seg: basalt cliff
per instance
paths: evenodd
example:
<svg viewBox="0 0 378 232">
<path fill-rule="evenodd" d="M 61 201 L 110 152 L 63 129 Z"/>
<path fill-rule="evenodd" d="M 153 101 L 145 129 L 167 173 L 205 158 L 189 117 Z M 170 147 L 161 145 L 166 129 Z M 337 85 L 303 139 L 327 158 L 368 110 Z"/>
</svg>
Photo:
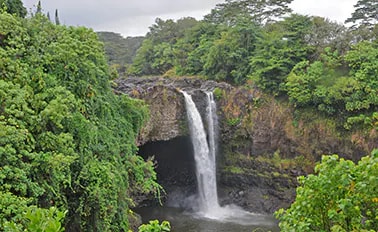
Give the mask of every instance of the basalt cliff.
<svg viewBox="0 0 378 232">
<path fill-rule="evenodd" d="M 179 90 L 185 90 L 191 94 L 200 112 L 204 113 L 206 104 L 205 91 L 213 91 L 217 101 L 219 122 L 219 150 L 217 158 L 217 172 L 218 192 L 221 204 L 234 203 L 248 210 L 259 213 L 271 213 L 280 208 L 286 207 L 294 200 L 297 183 L 296 177 L 312 172 L 315 162 L 319 160 L 323 154 L 332 154 L 336 153 L 346 158 L 356 160 L 368 153 L 372 146 L 377 143 L 377 139 L 367 137 L 357 132 L 344 133 L 337 128 L 332 120 L 318 117 L 309 113 L 306 117 L 298 116 L 289 104 L 266 95 L 257 89 L 237 88 L 225 83 L 219 83 L 198 78 L 169 78 L 156 77 L 115 79 L 113 87 L 115 92 L 126 94 L 134 98 L 142 99 L 149 105 L 150 113 L 150 118 L 138 137 L 139 154 L 146 158 L 153 156 L 157 163 L 158 180 L 166 190 L 166 204 L 187 204 L 182 199 L 196 193 L 193 152 L 190 141 L 186 117 L 184 98 Z"/>
</svg>

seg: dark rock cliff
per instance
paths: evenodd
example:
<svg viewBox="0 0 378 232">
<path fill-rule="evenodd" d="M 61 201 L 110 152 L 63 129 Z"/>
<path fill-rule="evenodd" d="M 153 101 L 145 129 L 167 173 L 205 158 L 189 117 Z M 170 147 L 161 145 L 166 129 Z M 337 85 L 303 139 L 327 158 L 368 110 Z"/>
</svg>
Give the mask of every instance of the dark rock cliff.
<svg viewBox="0 0 378 232">
<path fill-rule="evenodd" d="M 201 112 L 204 112 L 205 102 L 203 90 L 212 90 L 216 88 L 228 89 L 232 87 L 224 83 L 219 83 L 212 81 L 206 81 L 196 78 L 179 78 L 175 79 L 156 77 L 150 77 L 148 78 L 135 78 L 119 79 L 115 80 L 114 91 L 120 93 L 124 93 L 132 97 L 142 99 L 149 105 L 150 113 L 150 119 L 141 132 L 138 141 L 140 145 L 144 144 L 148 141 L 166 141 L 181 136 L 188 135 L 188 131 L 186 119 L 185 102 L 180 90 L 184 90 L 193 95 L 193 99 Z"/>
<path fill-rule="evenodd" d="M 179 90 L 185 90 L 191 94 L 200 112 L 205 113 L 206 101 L 204 91 L 213 91 L 217 101 L 220 124 L 220 148 L 217 168 L 219 192 L 221 204 L 235 203 L 251 211 L 262 213 L 271 213 L 282 207 L 287 207 L 295 198 L 296 177 L 311 172 L 315 162 L 319 160 L 322 154 L 328 154 L 337 153 L 346 158 L 357 159 L 369 149 L 369 144 L 376 142 L 359 137 L 355 134 L 341 135 L 331 120 L 307 117 L 307 121 L 295 117 L 294 110 L 290 106 L 264 94 L 255 89 L 236 88 L 224 83 L 203 80 L 198 78 L 174 78 L 148 77 L 150 78 L 135 78 L 117 79 L 114 83 L 114 92 L 119 93 L 124 93 L 136 98 L 143 99 L 150 107 L 150 118 L 138 139 L 142 155 L 146 157 L 154 155 L 157 162 L 158 178 L 167 191 L 168 197 L 179 194 L 187 196 L 196 192 L 193 157 L 190 147 L 184 99 Z M 352 139 L 357 136 L 360 140 L 358 144 Z"/>
</svg>

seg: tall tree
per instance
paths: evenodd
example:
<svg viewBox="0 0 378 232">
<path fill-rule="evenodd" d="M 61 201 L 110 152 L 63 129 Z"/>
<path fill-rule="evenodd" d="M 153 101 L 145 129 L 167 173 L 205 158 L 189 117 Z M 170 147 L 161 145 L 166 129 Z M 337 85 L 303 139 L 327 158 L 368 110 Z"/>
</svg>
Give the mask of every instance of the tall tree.
<svg viewBox="0 0 378 232">
<path fill-rule="evenodd" d="M 341 55 L 345 54 L 349 50 L 352 39 L 353 41 L 353 37 L 349 29 L 343 25 L 323 17 L 313 16 L 311 18 L 312 22 L 312 26 L 309 34 L 305 37 L 307 43 L 315 48 L 315 51 L 311 58 L 313 61 L 320 57 L 326 47 L 330 47 L 332 50 L 337 51 Z"/>
<path fill-rule="evenodd" d="M 37 6 L 36 14 L 37 12 L 37 14 L 42 13 L 42 10 L 41 1 L 38 1 Z"/>
<path fill-rule="evenodd" d="M 354 23 L 353 27 L 365 27 L 371 29 L 375 28 L 374 27 L 378 22 L 378 1 L 374 0 L 359 0 L 356 5 L 354 5 L 355 10 L 352 14 L 351 17 L 346 20 L 345 23 Z"/>
<path fill-rule="evenodd" d="M 220 38 L 213 41 L 207 53 L 203 58 L 204 61 L 203 72 L 209 79 L 213 79 L 225 81 L 236 84 L 243 84 L 246 80 L 249 73 L 250 75 L 250 68 L 249 61 L 256 47 L 257 40 L 260 35 L 260 30 L 255 24 L 246 22 L 244 23 L 240 23 L 220 33 Z"/>
<path fill-rule="evenodd" d="M 292 12 L 292 9 L 288 5 L 294 0 L 225 0 L 227 2 L 219 4 L 212 10 L 210 14 L 205 16 L 205 20 L 215 23 L 225 23 L 231 26 L 239 17 L 249 17 L 256 22 L 260 23 L 264 23 L 268 22 Z"/>
<path fill-rule="evenodd" d="M 310 54 L 312 54 L 312 47 L 307 44 L 306 39 L 310 33 L 313 24 L 310 17 L 296 14 L 294 14 L 282 21 L 266 25 L 262 38 L 258 41 L 256 50 L 250 61 L 252 73 L 250 77 L 256 85 L 263 89 L 278 95 L 283 90 L 282 85 L 293 67 L 299 62 L 307 59 Z"/>
<path fill-rule="evenodd" d="M 56 25 L 60 25 L 60 22 L 58 14 L 58 10 L 56 8 L 55 13 L 55 23 Z"/>
</svg>

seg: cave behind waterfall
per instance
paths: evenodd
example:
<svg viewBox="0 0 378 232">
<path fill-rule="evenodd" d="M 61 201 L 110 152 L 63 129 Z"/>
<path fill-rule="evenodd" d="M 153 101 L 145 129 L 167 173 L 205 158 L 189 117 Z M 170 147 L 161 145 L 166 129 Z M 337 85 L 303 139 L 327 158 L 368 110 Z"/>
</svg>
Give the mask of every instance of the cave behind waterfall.
<svg viewBox="0 0 378 232">
<path fill-rule="evenodd" d="M 158 181 L 163 187 L 166 193 L 166 200 L 165 204 L 168 206 L 184 208 L 192 208 L 194 202 L 193 200 L 197 191 L 195 169 L 195 164 L 192 145 L 189 136 L 184 136 L 180 137 L 177 137 L 168 141 L 161 141 L 149 142 L 139 147 L 139 155 L 146 159 L 153 156 L 156 163 L 156 169 Z"/>
</svg>

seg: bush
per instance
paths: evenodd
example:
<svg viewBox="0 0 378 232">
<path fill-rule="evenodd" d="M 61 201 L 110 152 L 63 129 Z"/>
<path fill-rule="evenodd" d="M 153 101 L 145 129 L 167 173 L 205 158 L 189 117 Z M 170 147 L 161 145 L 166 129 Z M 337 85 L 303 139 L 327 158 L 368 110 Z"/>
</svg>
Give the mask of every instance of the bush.
<svg viewBox="0 0 378 232">
<path fill-rule="evenodd" d="M 288 210 L 280 209 L 275 214 L 280 221 L 279 225 L 282 231 L 378 231 L 378 199 L 377 195 L 378 179 L 378 150 L 374 150 L 371 155 L 363 158 L 356 164 L 351 161 L 340 158 L 336 155 L 328 156 L 323 156 L 321 163 L 315 167 L 316 174 L 298 178 L 300 185 L 297 189 L 297 196 L 295 201 Z"/>
<path fill-rule="evenodd" d="M 170 223 L 167 221 L 163 221 L 160 225 L 158 220 L 152 220 L 154 221 L 149 221 L 149 224 L 144 224 L 139 227 L 139 232 L 169 232 L 171 228 Z"/>
</svg>

